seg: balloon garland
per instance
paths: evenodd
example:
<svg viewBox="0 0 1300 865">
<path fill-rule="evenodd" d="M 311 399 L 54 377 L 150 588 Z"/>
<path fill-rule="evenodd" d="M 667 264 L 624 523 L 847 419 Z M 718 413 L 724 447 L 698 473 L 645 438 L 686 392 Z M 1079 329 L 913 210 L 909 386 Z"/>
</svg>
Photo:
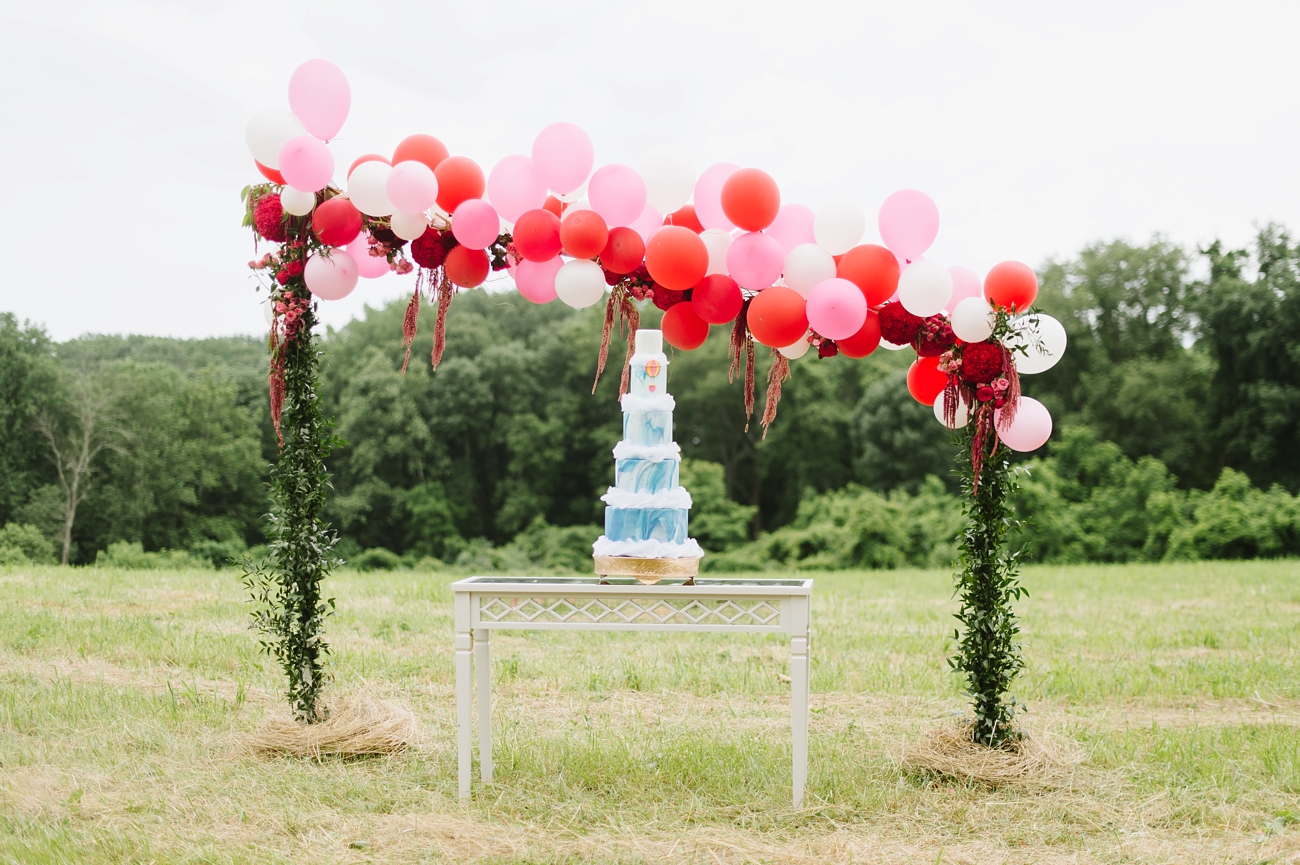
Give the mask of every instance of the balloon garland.
<svg viewBox="0 0 1300 865">
<path fill-rule="evenodd" d="M 763 170 L 720 162 L 697 174 L 689 159 L 667 148 L 652 150 L 638 171 L 620 163 L 596 167 L 592 140 L 574 124 L 555 123 L 539 132 L 529 153 L 506 156 L 488 172 L 426 133 L 405 137 L 390 156 L 366 154 L 353 161 L 339 186 L 328 141 L 341 129 L 350 108 L 350 88 L 342 71 L 325 60 L 300 65 L 289 82 L 289 111 L 273 108 L 254 115 L 246 129 L 247 144 L 264 182 L 247 188 L 247 224 L 279 249 L 249 264 L 266 279 L 271 298 L 271 413 L 285 461 L 294 447 L 324 449 L 322 433 L 281 435 L 283 406 L 315 406 L 314 301 L 346 298 L 362 278 L 417 272 L 403 323 L 406 370 L 425 295 L 436 304 L 431 366 L 436 370 L 443 355 L 448 312 L 456 291 L 481 286 L 493 271 L 508 270 L 520 295 L 532 303 L 559 301 L 578 309 L 606 301 L 593 393 L 616 332 L 629 343 L 619 391 L 624 394 L 643 300 L 663 309 L 663 338 L 680 351 L 703 345 L 713 325 L 730 325 L 729 380 L 743 375 L 747 427 L 754 410 L 756 342 L 772 353 L 762 424 L 765 436 L 774 420 L 790 362 L 815 347 L 819 358 L 868 356 L 878 348 L 915 350 L 906 385 L 963 442 L 962 459 L 973 506 L 958 580 L 968 638 L 953 665 L 965 674 L 977 708 L 976 739 L 993 745 L 1005 742 L 1010 716 L 1004 693 L 1019 663 L 1011 601 L 1019 597 L 1015 559 L 1004 556 L 1005 528 L 993 530 L 989 520 L 1007 521 L 1006 496 L 1013 487 L 1007 453 L 1041 448 L 1053 428 L 1047 408 L 1020 393 L 1020 376 L 1049 369 L 1065 350 L 1065 332 L 1058 322 L 1032 310 L 1038 283 L 1032 268 L 1015 261 L 996 265 L 982 281 L 966 267 L 945 267 L 925 256 L 940 230 L 935 201 L 918 190 L 900 190 L 884 200 L 876 220 L 883 245 L 862 242 L 868 219 L 860 205 L 836 201 L 817 210 L 783 201 L 777 182 Z M 1001 643 L 979 642 L 977 632 L 1002 634 Z M 297 542 L 276 525 L 284 551 Z M 318 598 L 318 585 L 301 585 L 300 595 Z M 991 685 L 985 680 L 990 658 L 999 659 Z"/>
</svg>

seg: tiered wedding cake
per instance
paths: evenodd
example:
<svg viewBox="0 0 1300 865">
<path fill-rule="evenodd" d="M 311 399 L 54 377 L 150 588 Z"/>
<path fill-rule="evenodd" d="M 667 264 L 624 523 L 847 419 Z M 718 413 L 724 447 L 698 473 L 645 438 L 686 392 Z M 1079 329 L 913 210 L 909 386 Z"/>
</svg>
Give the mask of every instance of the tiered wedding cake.
<svg viewBox="0 0 1300 865">
<path fill-rule="evenodd" d="M 667 359 L 662 350 L 662 331 L 638 330 L 631 362 L 631 391 L 622 397 L 623 438 L 614 449 L 616 482 L 601 499 L 606 502 L 605 533 L 593 545 L 597 574 L 633 575 L 643 582 L 654 582 L 665 576 L 695 576 L 703 552 L 697 542 L 687 536 L 688 511 L 692 503 L 689 493 L 679 484 L 680 449 L 672 437 L 674 400 L 667 392 Z"/>
</svg>

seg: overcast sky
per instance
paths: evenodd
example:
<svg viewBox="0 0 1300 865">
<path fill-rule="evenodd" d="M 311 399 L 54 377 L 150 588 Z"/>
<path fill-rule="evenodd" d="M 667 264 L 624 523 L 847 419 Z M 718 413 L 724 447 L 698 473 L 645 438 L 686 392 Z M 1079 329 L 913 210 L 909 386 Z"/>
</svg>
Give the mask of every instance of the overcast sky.
<svg viewBox="0 0 1300 865">
<path fill-rule="evenodd" d="M 124 2 L 4 4 L 0 144 L 4 193 L 0 221 L 11 252 L 0 286 L 0 309 L 42 324 L 58 340 L 92 332 L 198 336 L 262 332 L 264 324 L 247 266 L 252 238 L 241 226 L 240 188 L 259 179 L 243 142 L 247 117 L 265 107 L 287 107 L 287 79 L 299 62 L 321 56 L 341 65 L 352 85 L 352 113 L 332 147 L 340 170 L 363 151 L 389 152 L 405 134 L 427 131 L 488 169 L 504 155 L 529 152 L 535 133 L 554 120 L 574 121 L 592 135 L 598 162 L 637 164 L 646 150 L 667 142 L 693 155 L 698 171 L 719 160 L 763 168 L 777 179 L 785 202 L 859 201 L 870 215 L 867 241 L 878 242 L 874 217 L 885 195 L 904 186 L 926 190 L 939 205 L 942 230 L 928 257 L 981 271 L 1009 257 L 1036 265 L 1093 241 L 1122 237 L 1142 241 L 1157 231 L 1190 246 L 1218 238 L 1244 245 L 1256 224 L 1276 219 L 1300 227 L 1296 50 L 1300 2 L 975 3 L 945 2 L 553 2 Z M 326 305 L 325 321 L 338 326 L 370 306 L 410 292 L 413 275 L 363 282 L 348 300 Z"/>
</svg>

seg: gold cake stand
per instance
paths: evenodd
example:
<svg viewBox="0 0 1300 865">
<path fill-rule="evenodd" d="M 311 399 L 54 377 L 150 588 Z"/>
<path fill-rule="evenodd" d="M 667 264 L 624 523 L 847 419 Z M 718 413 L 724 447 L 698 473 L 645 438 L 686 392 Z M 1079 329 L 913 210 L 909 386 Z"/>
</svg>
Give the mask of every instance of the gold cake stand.
<svg viewBox="0 0 1300 865">
<path fill-rule="evenodd" d="M 664 578 L 673 577 L 682 577 L 686 579 L 685 584 L 692 585 L 699 569 L 700 557 L 658 558 L 594 555 L 595 571 L 602 581 L 609 576 L 632 576 L 644 585 L 652 585 Z"/>
</svg>

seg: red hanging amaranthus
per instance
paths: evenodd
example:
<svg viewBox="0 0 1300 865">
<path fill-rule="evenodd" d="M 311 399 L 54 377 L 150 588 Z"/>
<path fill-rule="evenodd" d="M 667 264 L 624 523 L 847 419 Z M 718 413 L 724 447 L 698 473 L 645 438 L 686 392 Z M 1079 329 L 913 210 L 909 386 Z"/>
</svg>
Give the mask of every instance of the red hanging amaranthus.
<svg viewBox="0 0 1300 865">
<path fill-rule="evenodd" d="M 729 348 L 730 366 L 728 376 L 729 383 L 733 383 L 740 368 L 742 353 L 745 359 L 744 382 L 744 401 L 746 413 L 745 433 L 749 431 L 749 421 L 752 416 L 755 402 L 754 392 L 755 380 L 755 351 L 752 337 L 748 331 L 747 320 L 751 299 L 746 299 L 734 323 Z"/>
<path fill-rule="evenodd" d="M 763 438 L 765 439 L 770 426 L 776 419 L 778 406 L 782 395 L 782 385 L 791 375 L 789 360 L 776 349 L 772 349 L 773 362 L 768 374 L 768 387 L 765 400 L 765 406 L 761 421 L 763 428 Z"/>
</svg>

